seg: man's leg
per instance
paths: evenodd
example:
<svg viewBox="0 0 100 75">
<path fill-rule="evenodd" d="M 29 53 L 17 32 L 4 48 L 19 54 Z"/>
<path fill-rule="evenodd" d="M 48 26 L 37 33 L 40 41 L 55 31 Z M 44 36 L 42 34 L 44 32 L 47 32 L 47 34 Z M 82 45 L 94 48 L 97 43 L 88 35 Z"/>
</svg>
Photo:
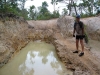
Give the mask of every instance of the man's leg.
<svg viewBox="0 0 100 75">
<path fill-rule="evenodd" d="M 79 43 L 79 39 L 76 39 L 76 51 L 72 52 L 74 53 L 78 53 Z"/>
<path fill-rule="evenodd" d="M 82 52 L 84 52 L 84 44 L 83 40 L 84 39 L 80 40 L 81 48 L 82 48 Z"/>
<path fill-rule="evenodd" d="M 82 51 L 79 55 L 80 57 L 84 55 L 84 44 L 83 39 L 80 39 L 80 43 L 81 45 Z"/>
<path fill-rule="evenodd" d="M 76 39 L 76 49 L 79 50 L 79 39 Z"/>
</svg>

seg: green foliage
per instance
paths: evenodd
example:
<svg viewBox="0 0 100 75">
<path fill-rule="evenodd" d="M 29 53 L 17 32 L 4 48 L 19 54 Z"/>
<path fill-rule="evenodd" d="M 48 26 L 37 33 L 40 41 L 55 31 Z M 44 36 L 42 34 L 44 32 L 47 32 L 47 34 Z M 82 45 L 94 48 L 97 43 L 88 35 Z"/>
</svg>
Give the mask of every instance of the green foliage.
<svg viewBox="0 0 100 75">
<path fill-rule="evenodd" d="M 0 11 L 1 9 L 0 13 L 4 13 L 13 12 L 16 10 L 18 5 L 17 6 L 16 0 L 13 4 L 13 2 L 9 2 L 9 0 L 1 0 L 0 3 Z"/>
<path fill-rule="evenodd" d="M 77 14 L 77 13 L 82 15 L 84 17 L 88 17 L 96 15 L 96 12 L 98 15 L 99 11 L 97 10 L 100 10 L 100 0 L 79 0 L 82 2 L 78 3 L 80 2 L 73 0 L 57 0 L 58 2 L 62 2 L 66 4 L 66 8 L 69 8 L 67 10 L 69 11 L 69 15 L 71 15 L 74 13 L 72 12 L 76 12 L 74 14 Z M 73 11 L 73 9 L 74 9 L 74 10 Z"/>
<path fill-rule="evenodd" d="M 85 43 L 89 43 L 89 39 L 87 34 L 85 32 L 85 39 L 84 37 Z"/>
<path fill-rule="evenodd" d="M 53 14 L 51 13 L 50 12 L 47 7 L 48 7 L 48 6 L 47 2 L 43 1 L 45 2 L 42 2 L 42 6 L 38 8 L 39 12 L 37 14 L 37 20 L 46 20 L 54 18 L 58 18 L 60 14 L 59 13 L 58 11 L 54 11 Z"/>
<path fill-rule="evenodd" d="M 28 0 L 0 0 L 0 13 L 12 13 L 16 15 L 24 17 L 26 19 L 37 20 L 35 19 L 39 20 L 46 19 L 58 18 L 60 14 L 59 15 L 59 11 L 55 10 L 55 6 L 56 6 L 58 2 L 62 2 L 62 1 L 66 3 L 66 8 L 68 9 L 63 9 L 63 15 L 65 15 L 69 13 L 69 15 L 74 15 L 76 14 L 72 14 L 73 10 L 74 9 L 77 15 L 77 12 L 80 12 L 80 15 L 83 17 L 88 17 L 96 15 L 100 13 L 100 0 L 80 0 L 83 2 L 79 3 L 79 4 L 74 1 L 76 0 L 67 0 L 69 1 L 65 0 L 51 0 L 51 4 L 53 4 L 54 8 L 54 12 L 52 13 L 49 11 L 47 7 L 48 7 L 48 5 L 46 1 L 42 2 L 42 4 L 37 11 L 34 5 L 32 6 L 30 6 L 30 8 L 28 10 L 24 8 L 25 4 L 25 2 Z"/>
<path fill-rule="evenodd" d="M 95 16 L 95 14 L 92 14 L 92 15 L 85 13 L 87 14 L 81 14 L 81 18 L 83 18 Z"/>
<path fill-rule="evenodd" d="M 98 9 L 96 14 L 98 14 L 96 15 L 100 14 L 100 9 Z"/>
<path fill-rule="evenodd" d="M 33 20 L 35 19 L 36 14 L 35 10 L 35 6 L 33 4 L 31 7 L 30 5 L 29 14 L 29 18 Z"/>
<path fill-rule="evenodd" d="M 86 30 L 87 26 L 88 25 L 84 25 L 84 26 L 85 38 L 84 37 L 85 43 L 89 43 L 89 38 Z"/>
<path fill-rule="evenodd" d="M 27 10 L 23 8 L 24 9 L 19 8 L 19 7 L 19 3 L 24 1 L 25 4 L 25 1 L 27 0 L 0 0 L 0 13 L 6 14 L 7 13 L 12 13 L 18 16 L 21 16 L 25 18 L 26 19 L 28 19 L 28 11 Z M 21 1 L 19 2 L 18 4 L 18 1 Z"/>
<path fill-rule="evenodd" d="M 24 7 L 25 3 L 27 0 L 0 0 L 0 13 L 4 13 L 2 14 L 6 13 L 4 14 L 8 13 L 12 13 L 18 16 L 21 16 L 28 20 L 45 20 L 54 18 L 58 18 L 59 17 L 59 13 L 60 12 L 56 11 L 52 13 L 49 11 L 47 7 L 48 7 L 48 5 L 46 1 L 42 2 L 42 4 L 37 11 L 34 5 L 30 6 L 30 7 L 27 11 Z M 7 20 L 9 19 L 7 18 L 6 18 Z"/>
<path fill-rule="evenodd" d="M 37 20 L 42 20 L 49 19 L 50 13 L 48 9 L 47 10 L 48 5 L 46 1 L 44 1 L 43 3 L 42 1 L 42 6 L 38 7 L 38 11 L 40 12 L 35 12 L 37 13 L 33 16 L 37 15 L 36 16 L 35 18 L 37 18 Z"/>
<path fill-rule="evenodd" d="M 27 19 L 25 20 L 29 19 L 28 14 L 29 12 L 25 9 L 20 10 L 20 12 L 22 12 L 17 15 L 24 17 L 24 19 Z"/>
<path fill-rule="evenodd" d="M 42 2 L 42 7 L 44 7 L 44 8 L 48 7 L 48 5 L 46 1 Z"/>
<path fill-rule="evenodd" d="M 64 7 L 62 14 L 63 15 L 67 15 L 68 14 L 68 10 L 65 8 Z"/>
<path fill-rule="evenodd" d="M 41 15 L 43 14 L 39 14 L 37 17 L 37 20 L 47 20 L 51 18 L 51 14 L 49 12 L 45 12 L 45 14 Z"/>
<path fill-rule="evenodd" d="M 53 18 L 59 18 L 60 14 L 59 15 L 59 11 L 54 11 L 52 15 L 50 16 Z"/>
</svg>

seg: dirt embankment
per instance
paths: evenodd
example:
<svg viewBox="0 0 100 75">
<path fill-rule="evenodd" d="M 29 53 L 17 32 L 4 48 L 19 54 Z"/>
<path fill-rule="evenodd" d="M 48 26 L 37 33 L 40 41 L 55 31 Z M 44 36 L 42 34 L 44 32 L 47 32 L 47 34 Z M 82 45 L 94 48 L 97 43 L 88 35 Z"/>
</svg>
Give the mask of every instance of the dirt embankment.
<svg viewBox="0 0 100 75">
<path fill-rule="evenodd" d="M 32 40 L 34 41 L 40 39 L 38 40 L 46 41 L 46 42 L 54 44 L 55 47 L 57 51 L 57 53 L 59 57 L 65 64 L 66 68 L 67 68 L 71 69 L 74 73 L 74 75 L 100 75 L 100 67 L 99 62 L 100 64 L 100 59 L 95 56 L 92 52 L 86 49 L 85 50 L 85 55 L 82 57 L 80 57 L 76 54 L 71 53 L 75 50 L 75 43 L 73 39 L 73 38 L 68 39 L 67 33 L 66 35 L 62 35 L 64 34 L 64 31 L 57 26 L 57 24 L 59 24 L 57 21 L 57 19 L 44 21 L 28 21 L 28 23 L 25 21 L 24 20 L 22 21 L 13 18 L 9 20 L 11 21 L 4 21 L 0 20 L 0 35 L 1 33 L 0 40 L 0 66 L 4 66 L 2 65 L 7 64 L 8 60 L 12 57 L 13 54 L 21 50 L 28 42 Z M 62 23 L 60 21 L 60 25 L 62 25 L 62 28 L 64 28 Z M 63 30 L 67 30 L 65 29 L 63 29 Z M 67 31 L 65 32 L 66 34 L 67 32 Z M 64 22 L 66 21 L 61 21 Z M 69 19 L 68 21 L 70 21 Z M 71 32 L 70 33 L 71 35 Z"/>
</svg>

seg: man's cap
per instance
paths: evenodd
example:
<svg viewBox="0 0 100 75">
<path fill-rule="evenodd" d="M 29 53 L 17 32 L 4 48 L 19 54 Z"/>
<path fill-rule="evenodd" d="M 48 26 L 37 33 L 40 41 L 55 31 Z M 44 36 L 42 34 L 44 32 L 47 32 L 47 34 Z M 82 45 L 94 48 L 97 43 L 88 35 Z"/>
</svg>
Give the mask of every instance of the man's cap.
<svg viewBox="0 0 100 75">
<path fill-rule="evenodd" d="M 80 15 L 76 15 L 76 18 L 80 18 Z"/>
</svg>

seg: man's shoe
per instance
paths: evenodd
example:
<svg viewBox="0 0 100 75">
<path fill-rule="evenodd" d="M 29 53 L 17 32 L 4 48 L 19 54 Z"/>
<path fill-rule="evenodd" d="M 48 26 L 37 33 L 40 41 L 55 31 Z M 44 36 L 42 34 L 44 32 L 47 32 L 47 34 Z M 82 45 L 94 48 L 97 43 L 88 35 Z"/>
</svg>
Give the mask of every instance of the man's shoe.
<svg viewBox="0 0 100 75">
<path fill-rule="evenodd" d="M 77 49 L 76 51 L 72 52 L 74 53 L 78 53 Z"/>
<path fill-rule="evenodd" d="M 79 55 L 80 57 L 84 55 L 84 52 L 81 52 Z"/>
</svg>

